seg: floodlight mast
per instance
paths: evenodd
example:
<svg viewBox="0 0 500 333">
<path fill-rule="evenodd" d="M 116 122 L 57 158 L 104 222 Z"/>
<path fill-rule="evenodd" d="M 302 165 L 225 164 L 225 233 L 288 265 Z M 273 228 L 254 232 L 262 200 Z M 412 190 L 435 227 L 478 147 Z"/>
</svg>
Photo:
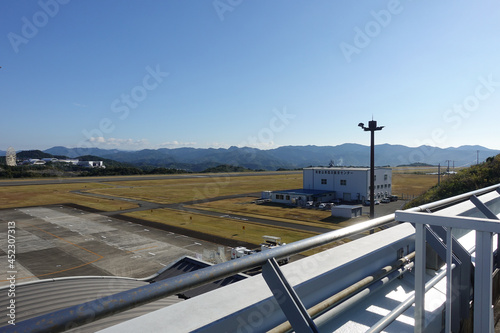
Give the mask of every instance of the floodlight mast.
<svg viewBox="0 0 500 333">
<path fill-rule="evenodd" d="M 374 132 L 382 130 L 384 126 L 377 127 L 377 123 L 374 119 L 368 122 L 368 127 L 364 127 L 364 123 L 360 123 L 357 125 L 365 131 L 371 131 L 371 146 L 370 167 L 370 219 L 374 219 L 374 177 L 375 179 L 374 170 Z"/>
</svg>

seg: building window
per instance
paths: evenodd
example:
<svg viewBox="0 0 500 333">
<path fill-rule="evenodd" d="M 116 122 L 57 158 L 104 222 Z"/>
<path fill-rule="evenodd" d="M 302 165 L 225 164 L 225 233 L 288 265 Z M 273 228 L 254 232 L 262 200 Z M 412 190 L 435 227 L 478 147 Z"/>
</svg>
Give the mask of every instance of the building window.
<svg viewBox="0 0 500 333">
<path fill-rule="evenodd" d="M 340 185 L 342 186 L 346 186 L 347 184 L 346 185 L 346 180 L 340 180 Z"/>
<path fill-rule="evenodd" d="M 327 179 L 321 179 L 321 184 L 324 184 L 322 185 L 327 184 Z"/>
<path fill-rule="evenodd" d="M 384 177 L 385 182 L 388 178 L 388 176 L 386 173 L 384 176 Z"/>
</svg>

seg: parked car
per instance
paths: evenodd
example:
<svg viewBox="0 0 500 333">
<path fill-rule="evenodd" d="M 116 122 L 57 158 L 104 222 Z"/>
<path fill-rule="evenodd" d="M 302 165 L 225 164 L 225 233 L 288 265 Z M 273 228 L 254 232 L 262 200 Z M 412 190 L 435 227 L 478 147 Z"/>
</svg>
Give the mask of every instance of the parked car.
<svg viewBox="0 0 500 333">
<path fill-rule="evenodd" d="M 386 197 L 388 198 L 383 198 L 381 201 L 381 203 L 390 203 L 391 202 L 390 198 Z"/>
<path fill-rule="evenodd" d="M 398 201 L 398 196 L 396 195 L 391 195 L 390 197 L 389 195 L 390 201 Z"/>
<path fill-rule="evenodd" d="M 332 203 L 322 203 L 317 207 L 320 209 L 331 209 L 334 204 Z"/>
<path fill-rule="evenodd" d="M 365 206 L 370 206 L 370 200 L 365 200 L 363 204 Z M 381 203 L 377 200 L 375 200 L 374 203 L 374 205 L 378 205 Z"/>
</svg>

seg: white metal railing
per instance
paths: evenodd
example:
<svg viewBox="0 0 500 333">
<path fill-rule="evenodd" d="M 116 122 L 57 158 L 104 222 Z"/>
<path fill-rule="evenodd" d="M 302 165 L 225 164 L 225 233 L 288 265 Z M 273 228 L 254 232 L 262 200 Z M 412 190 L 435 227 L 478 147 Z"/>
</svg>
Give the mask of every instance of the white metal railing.
<svg viewBox="0 0 500 333">
<path fill-rule="evenodd" d="M 451 302 L 453 293 L 452 286 L 452 232 L 453 228 L 472 230 L 476 231 L 476 244 L 474 290 L 474 332 L 493 332 L 492 285 L 493 257 L 493 233 L 500 233 L 500 223 L 492 218 L 483 218 L 456 216 L 444 216 L 437 213 L 432 214 L 419 212 L 397 211 L 395 217 L 397 221 L 414 223 L 416 230 L 415 250 L 416 254 L 415 259 L 415 332 L 424 332 L 425 312 L 424 306 L 425 300 L 426 236 L 426 225 L 446 227 L 446 263 L 447 271 L 446 276 L 447 280 L 446 295 L 445 332 L 451 332 Z"/>
</svg>

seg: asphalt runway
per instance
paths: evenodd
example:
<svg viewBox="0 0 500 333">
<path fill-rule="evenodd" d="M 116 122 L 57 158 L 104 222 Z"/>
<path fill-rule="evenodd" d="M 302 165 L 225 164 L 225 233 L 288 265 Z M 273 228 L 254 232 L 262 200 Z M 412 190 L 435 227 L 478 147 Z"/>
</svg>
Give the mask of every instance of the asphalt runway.
<svg viewBox="0 0 500 333">
<path fill-rule="evenodd" d="M 15 271 L 16 283 L 20 283 L 43 279 L 71 276 L 104 276 L 109 275 L 142 278 L 150 276 L 177 259 L 186 255 L 209 261 L 215 261 L 222 257 L 229 257 L 229 248 L 183 235 L 160 230 L 98 214 L 64 206 L 51 206 L 0 210 L 0 234 L 7 235 L 9 222 L 15 222 L 15 269 L 2 269 L 0 273 L 0 286 L 7 285 L 8 272 Z M 5 237 L 0 238 L 0 262 L 3 267 L 8 267 L 8 245 L 13 243 Z"/>
<path fill-rule="evenodd" d="M 0 181 L 0 186 L 12 186 L 35 185 L 61 184 L 84 183 L 116 182 L 123 181 L 157 180 L 172 179 L 204 178 L 217 177 L 233 177 L 256 176 L 276 175 L 287 174 L 302 174 L 302 171 L 282 171 L 278 172 L 256 172 L 234 173 L 201 174 L 183 174 L 161 175 L 151 175 L 129 176 L 113 176 L 91 177 L 82 177 L 62 178 L 56 177 L 52 178 L 13 180 L 6 180 Z"/>
</svg>

